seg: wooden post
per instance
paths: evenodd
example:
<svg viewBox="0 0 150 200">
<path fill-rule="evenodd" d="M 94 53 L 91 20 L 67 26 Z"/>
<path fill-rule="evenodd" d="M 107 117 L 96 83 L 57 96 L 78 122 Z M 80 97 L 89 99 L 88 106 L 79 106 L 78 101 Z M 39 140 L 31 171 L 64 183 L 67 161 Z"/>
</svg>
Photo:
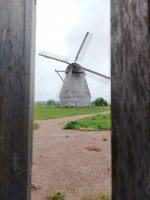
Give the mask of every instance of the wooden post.
<svg viewBox="0 0 150 200">
<path fill-rule="evenodd" d="M 25 200 L 30 199 L 31 172 L 32 146 L 31 147 L 32 141 L 32 106 L 34 89 L 33 91 L 34 71 L 34 30 L 35 4 L 34 0 L 0 0 L 0 200 Z"/>
<path fill-rule="evenodd" d="M 112 192 L 113 200 L 150 200 L 150 13 L 149 0 L 112 0 L 112 63 L 112 139 Z"/>
</svg>

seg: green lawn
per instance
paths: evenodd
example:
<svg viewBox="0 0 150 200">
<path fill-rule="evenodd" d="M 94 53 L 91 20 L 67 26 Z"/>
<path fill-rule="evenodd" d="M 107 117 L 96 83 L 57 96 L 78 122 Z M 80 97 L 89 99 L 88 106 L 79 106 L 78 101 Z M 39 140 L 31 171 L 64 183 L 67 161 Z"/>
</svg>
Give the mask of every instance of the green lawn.
<svg viewBox="0 0 150 200">
<path fill-rule="evenodd" d="M 110 106 L 103 107 L 99 107 L 83 108 L 66 108 L 56 107 L 52 107 L 42 106 L 36 105 L 34 108 L 34 120 L 45 120 L 49 119 L 60 118 L 68 116 L 72 116 L 85 114 L 96 113 L 110 110 Z"/>
<path fill-rule="evenodd" d="M 91 130 L 89 131 L 94 130 L 94 131 L 101 130 L 110 130 L 111 128 L 111 116 L 110 114 L 106 114 L 104 115 L 95 115 L 97 116 L 88 117 L 81 119 L 77 121 L 72 121 L 68 123 L 64 126 L 64 129 L 68 129 L 85 130 Z"/>
</svg>

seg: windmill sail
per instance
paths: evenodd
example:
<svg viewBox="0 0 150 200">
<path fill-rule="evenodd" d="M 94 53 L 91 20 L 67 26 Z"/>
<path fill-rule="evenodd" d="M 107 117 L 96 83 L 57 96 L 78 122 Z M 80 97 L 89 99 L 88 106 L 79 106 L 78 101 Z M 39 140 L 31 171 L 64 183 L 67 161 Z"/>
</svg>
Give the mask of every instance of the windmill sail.
<svg viewBox="0 0 150 200">
<path fill-rule="evenodd" d="M 82 59 L 86 52 L 88 48 L 88 47 L 93 35 L 92 33 L 87 32 L 83 40 L 79 49 L 75 58 L 75 62 L 77 62 L 77 61 Z"/>
<path fill-rule="evenodd" d="M 57 61 L 63 62 L 64 63 L 69 64 L 69 59 L 66 57 L 59 55 L 44 51 L 40 51 L 39 55 L 47 58 L 53 59 Z"/>
<path fill-rule="evenodd" d="M 95 81 L 100 82 L 104 84 L 108 84 L 109 82 L 109 80 L 97 75 L 87 71 L 85 71 L 86 77 L 86 78 L 91 79 Z"/>
<path fill-rule="evenodd" d="M 81 66 L 82 69 L 89 72 L 99 76 L 106 79 L 110 80 L 110 77 L 107 76 L 102 74 L 89 69 Z"/>
</svg>

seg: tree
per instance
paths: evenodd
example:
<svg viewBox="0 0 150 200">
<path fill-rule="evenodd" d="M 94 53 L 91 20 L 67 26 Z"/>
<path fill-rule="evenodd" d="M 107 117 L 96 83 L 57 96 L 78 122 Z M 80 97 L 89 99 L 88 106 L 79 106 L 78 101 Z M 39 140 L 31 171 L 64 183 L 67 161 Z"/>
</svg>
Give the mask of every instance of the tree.
<svg viewBox="0 0 150 200">
<path fill-rule="evenodd" d="M 98 98 L 94 100 L 93 103 L 95 106 L 108 106 L 108 102 L 104 99 L 102 98 Z"/>
<path fill-rule="evenodd" d="M 47 101 L 47 106 L 55 106 L 59 105 L 59 102 L 56 101 L 52 99 L 51 99 Z"/>
</svg>

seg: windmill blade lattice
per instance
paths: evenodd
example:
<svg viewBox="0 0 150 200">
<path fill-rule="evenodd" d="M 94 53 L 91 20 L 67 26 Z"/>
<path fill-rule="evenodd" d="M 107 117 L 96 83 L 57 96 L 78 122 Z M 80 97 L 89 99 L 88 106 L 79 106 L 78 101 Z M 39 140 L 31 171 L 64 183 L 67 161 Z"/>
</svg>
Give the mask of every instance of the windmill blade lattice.
<svg viewBox="0 0 150 200">
<path fill-rule="evenodd" d="M 59 55 L 49 52 L 44 51 L 40 51 L 39 55 L 47 58 L 53 59 L 57 61 L 64 62 L 62 63 L 71 64 L 69 62 L 69 58 Z"/>
<path fill-rule="evenodd" d="M 89 72 L 98 76 L 105 79 L 110 80 L 110 77 L 107 76 L 97 72 L 89 69 L 81 66 L 81 68 L 87 72 Z"/>
<path fill-rule="evenodd" d="M 86 75 L 87 77 L 96 81 L 101 82 L 106 84 L 110 81 L 109 80 L 97 75 L 90 72 L 86 71 Z"/>
<path fill-rule="evenodd" d="M 75 61 L 73 62 L 81 61 L 85 54 L 88 48 L 93 35 L 92 33 L 88 32 L 87 32 L 85 36 L 79 49 L 75 58 Z"/>
</svg>

